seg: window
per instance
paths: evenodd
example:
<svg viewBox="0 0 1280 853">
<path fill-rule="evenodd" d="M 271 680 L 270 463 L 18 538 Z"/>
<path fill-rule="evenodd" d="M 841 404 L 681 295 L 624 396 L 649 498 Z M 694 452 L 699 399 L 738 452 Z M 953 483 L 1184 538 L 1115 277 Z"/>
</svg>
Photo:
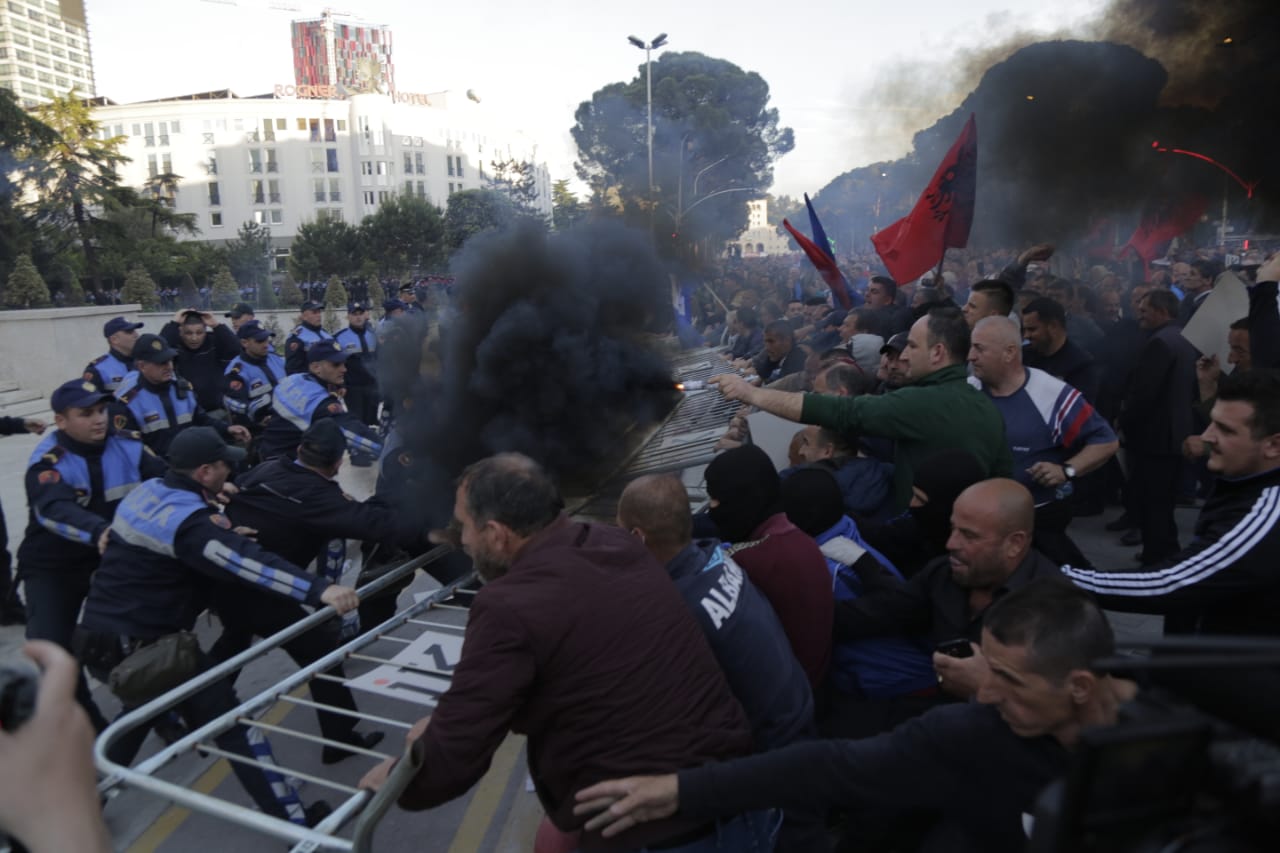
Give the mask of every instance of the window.
<svg viewBox="0 0 1280 853">
<path fill-rule="evenodd" d="M 166 174 L 172 174 L 173 172 L 172 156 L 168 153 L 164 153 L 162 156 L 162 171 Z"/>
<path fill-rule="evenodd" d="M 463 159 L 461 155 L 455 156 L 456 166 L 456 173 L 459 178 L 463 177 L 464 173 L 463 163 Z"/>
<path fill-rule="evenodd" d="M 208 186 L 209 200 L 209 204 L 212 206 L 220 206 L 220 192 L 218 182 L 209 182 Z"/>
<path fill-rule="evenodd" d="M 325 169 L 325 158 L 324 149 L 314 148 L 310 150 L 311 168 L 312 172 L 323 172 Z"/>
<path fill-rule="evenodd" d="M 448 193 L 451 195 L 457 191 L 455 183 L 451 182 L 448 185 Z"/>
<path fill-rule="evenodd" d="M 404 169 L 404 174 L 411 174 L 413 163 L 411 153 L 406 151 L 403 155 Z"/>
<path fill-rule="evenodd" d="M 287 130 L 287 119 L 283 118 L 278 118 L 275 120 L 276 126 L 276 130 L 283 131 Z"/>
<path fill-rule="evenodd" d="M 370 206 L 374 205 L 375 195 L 373 191 L 363 191 L 363 200 L 365 205 Z"/>
<path fill-rule="evenodd" d="M 333 119 L 324 119 L 324 137 L 326 142 L 332 142 L 336 141 L 336 135 Z"/>
<path fill-rule="evenodd" d="M 347 128 L 347 124 L 346 120 L 339 119 L 337 122 L 337 130 L 340 132 L 345 132 Z"/>
<path fill-rule="evenodd" d="M 307 131 L 308 127 L 306 118 L 298 118 L 296 121 L 296 127 L 298 131 Z"/>
<path fill-rule="evenodd" d="M 327 171 L 331 173 L 339 172 L 338 152 L 336 148 L 329 148 L 325 149 L 327 161 Z"/>
<path fill-rule="evenodd" d="M 388 161 L 377 161 L 377 174 L 381 176 L 387 175 L 392 170 L 390 169 L 391 163 Z"/>
<path fill-rule="evenodd" d="M 378 191 L 378 198 L 379 204 L 386 202 L 390 196 L 390 192 L 386 190 Z"/>
<path fill-rule="evenodd" d="M 263 169 L 261 151 L 260 149 L 248 149 L 249 161 L 249 171 L 252 173 L 261 173 Z"/>
<path fill-rule="evenodd" d="M 137 123 L 133 123 L 131 129 L 132 131 L 131 136 L 137 137 L 142 135 L 141 125 Z M 19 52 L 19 58 L 21 58 L 21 52 Z"/>
<path fill-rule="evenodd" d="M 267 183 L 268 198 L 270 203 L 277 204 L 281 202 L 280 183 L 278 179 L 270 179 Z"/>
<path fill-rule="evenodd" d="M 414 171 L 418 174 L 425 174 L 426 171 L 424 154 L 421 152 L 415 152 L 414 157 Z M 408 171 L 406 166 L 406 172 Z"/>
<path fill-rule="evenodd" d="M 313 193 L 315 202 L 320 203 L 326 202 L 327 198 L 324 179 L 313 179 Z"/>
<path fill-rule="evenodd" d="M 215 144 L 215 135 L 212 133 L 206 132 L 202 134 L 202 144 L 209 145 Z"/>
<path fill-rule="evenodd" d="M 426 185 L 424 181 L 417 181 L 417 194 L 418 198 L 425 200 L 427 197 L 426 189 Z"/>
<path fill-rule="evenodd" d="M 243 118 L 233 118 L 233 126 L 234 130 L 239 132 L 244 130 L 244 122 Z"/>
<path fill-rule="evenodd" d="M 253 221 L 258 224 L 265 224 L 267 219 L 265 210 L 254 210 L 252 213 Z"/>
<path fill-rule="evenodd" d="M 154 178 L 157 176 L 158 172 L 157 156 L 151 153 L 147 158 L 148 177 Z"/>
<path fill-rule="evenodd" d="M 175 121 L 170 122 L 169 132 L 175 135 L 181 133 L 181 129 L 180 122 L 175 120 Z"/>
<path fill-rule="evenodd" d="M 275 136 L 272 119 L 263 119 L 262 139 L 266 141 L 275 141 Z"/>
<path fill-rule="evenodd" d="M 266 171 L 270 173 L 275 173 L 279 171 L 279 168 L 275 149 L 266 149 Z"/>
<path fill-rule="evenodd" d="M 447 172 L 450 177 L 455 176 L 455 170 L 454 163 L 452 155 L 446 155 L 447 163 Z"/>
<path fill-rule="evenodd" d="M 283 211 L 280 209 L 272 209 L 268 211 L 270 224 L 281 224 L 283 221 Z"/>
<path fill-rule="evenodd" d="M 265 204 L 266 200 L 265 195 L 265 188 L 263 180 L 252 180 L 250 183 L 250 194 L 252 203 L 257 204 Z"/>
<path fill-rule="evenodd" d="M 340 179 L 332 178 L 329 181 L 329 200 L 332 202 L 336 202 L 341 201 L 341 183 Z"/>
<path fill-rule="evenodd" d="M 365 160 L 361 162 L 361 174 L 364 176 L 369 176 L 373 174 L 373 162 Z"/>
<path fill-rule="evenodd" d="M 154 146 L 156 142 L 154 124 L 149 122 L 143 125 L 145 140 L 145 145 L 149 147 Z"/>
<path fill-rule="evenodd" d="M 413 191 L 413 181 L 406 180 L 404 183 L 404 192 L 406 196 L 412 195 Z"/>
<path fill-rule="evenodd" d="M 320 123 L 318 119 L 308 119 L 310 137 L 310 141 L 315 142 L 321 141 Z"/>
</svg>

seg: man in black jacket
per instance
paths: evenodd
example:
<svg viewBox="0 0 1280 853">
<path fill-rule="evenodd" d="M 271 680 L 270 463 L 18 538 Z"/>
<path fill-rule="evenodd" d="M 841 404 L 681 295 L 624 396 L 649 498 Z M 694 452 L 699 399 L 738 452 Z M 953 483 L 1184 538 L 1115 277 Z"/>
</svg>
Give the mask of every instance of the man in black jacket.
<svg viewBox="0 0 1280 853">
<path fill-rule="evenodd" d="M 1090 671 L 1090 663 L 1113 652 L 1114 640 L 1108 621 L 1086 593 L 1045 579 L 1008 594 L 989 609 L 982 633 L 982 651 L 991 666 L 978 692 L 978 701 L 938 708 L 887 733 L 870 739 L 802 742 L 760 755 L 683 770 L 675 774 L 609 780 L 578 792 L 577 815 L 596 815 L 586 825 L 610 838 L 641 822 L 673 816 L 708 820 L 762 806 L 836 805 L 872 812 L 912 807 L 924 838 L 915 840 L 915 849 L 953 853 L 1012 853 L 1026 849 L 1023 815 L 1034 812 L 1039 791 L 1063 773 L 1084 727 L 1115 725 L 1120 705 L 1135 695 L 1133 684 Z"/>
<path fill-rule="evenodd" d="M 241 348 L 236 334 L 212 313 L 183 308 L 161 330 L 160 335 L 176 352 L 174 359 L 176 373 L 189 382 L 193 388 L 200 407 L 213 418 L 224 421 L 228 419 L 222 398 L 224 375 L 227 365 L 240 354 Z"/>
<path fill-rule="evenodd" d="M 1173 320 L 1178 310 L 1177 298 L 1165 290 L 1153 290 L 1139 302 L 1139 324 L 1149 335 L 1132 368 L 1119 422 L 1128 471 L 1127 512 L 1140 529 L 1143 547 L 1138 559 L 1144 566 L 1157 563 L 1179 552 L 1174 510 L 1182 463 L 1182 443 L 1194 430 L 1194 407 L 1197 397 L 1195 370 L 1197 351 L 1181 334 L 1181 328 Z"/>
</svg>

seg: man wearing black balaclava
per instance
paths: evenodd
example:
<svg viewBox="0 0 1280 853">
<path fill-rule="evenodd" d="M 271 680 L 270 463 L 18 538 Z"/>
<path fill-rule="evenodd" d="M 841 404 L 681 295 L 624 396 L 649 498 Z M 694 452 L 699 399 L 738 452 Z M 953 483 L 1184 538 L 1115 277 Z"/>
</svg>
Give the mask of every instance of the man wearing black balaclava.
<svg viewBox="0 0 1280 853">
<path fill-rule="evenodd" d="M 830 631 L 833 597 L 826 562 L 816 543 L 789 521 L 782 511 L 779 475 L 766 453 L 756 446 L 745 446 L 721 453 L 705 470 L 711 517 L 734 559 L 769 600 L 781 622 L 795 654 L 815 690 L 823 682 L 830 660 L 832 644 Z"/>
</svg>

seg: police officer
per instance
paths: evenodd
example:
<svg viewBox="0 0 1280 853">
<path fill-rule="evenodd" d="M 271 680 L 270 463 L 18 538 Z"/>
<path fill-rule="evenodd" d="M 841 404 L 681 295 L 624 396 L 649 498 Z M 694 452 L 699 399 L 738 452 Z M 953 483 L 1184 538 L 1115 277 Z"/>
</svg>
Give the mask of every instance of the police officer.
<svg viewBox="0 0 1280 853">
<path fill-rule="evenodd" d="M 255 315 L 253 307 L 246 303 L 240 302 L 233 306 L 224 316 L 231 320 L 232 331 L 238 332 L 240 328 L 244 323 L 256 321 Z"/>
<path fill-rule="evenodd" d="M 271 413 L 272 394 L 275 388 L 286 376 L 285 360 L 271 351 L 270 339 L 275 335 L 255 320 L 240 324 L 237 333 L 243 352 L 229 363 L 224 376 L 224 403 L 234 423 L 247 427 L 253 432 L 260 431 L 262 423 Z"/>
<path fill-rule="evenodd" d="M 28 526 L 17 555 L 27 600 L 27 638 L 53 641 L 70 651 L 76 621 L 100 557 L 106 533 L 120 501 L 142 481 L 164 475 L 167 465 L 141 442 L 140 435 L 113 430 L 107 410 L 109 395 L 82 378 L 65 383 L 53 392 L 50 402 L 57 428 L 38 443 L 29 460 L 25 483 L 29 514 Z M 82 678 L 76 694 L 99 732 L 107 725 Z"/>
<path fill-rule="evenodd" d="M 332 606 L 341 614 L 356 608 L 360 599 L 353 590 L 309 574 L 236 532 L 215 499 L 223 490 L 232 468 L 246 456 L 244 450 L 226 445 L 212 427 L 193 427 L 176 436 L 169 450 L 170 471 L 162 478 L 148 480 L 129 493 L 117 510 L 99 568 L 93 576 L 76 640 L 77 650 L 93 675 L 101 678 L 133 651 L 172 634 L 192 630 L 199 614 L 207 607 L 209 581 L 262 591 L 289 602 Z M 233 770 L 258 807 L 269 814 L 303 824 L 313 824 L 327 808 L 317 803 L 305 810 L 292 786 L 279 774 L 233 760 Z M 222 679 L 180 703 L 178 710 L 192 730 L 231 710 L 239 703 L 229 679 Z M 270 747 L 260 730 L 237 725 L 214 739 L 221 748 L 262 764 L 273 761 Z M 144 725 L 112 745 L 111 760 L 125 764 L 131 762 L 148 731 Z M 209 668 L 211 660 L 200 652 L 200 670 Z"/>
<path fill-rule="evenodd" d="M 238 490 L 226 508 L 233 525 L 256 530 L 257 544 L 301 567 L 316 563 L 317 571 L 338 583 L 345 561 L 347 539 L 372 540 L 418 552 L 429 549 L 426 528 L 408 513 L 394 513 L 389 505 L 355 501 L 336 482 L 347 443 L 336 421 L 324 417 L 305 430 L 294 461 L 281 458 L 262 463 L 236 479 Z M 218 609 L 226 628 L 214 651 L 226 659 L 247 647 L 250 636 L 270 636 L 305 615 L 297 605 L 284 605 L 259 592 L 248 596 L 236 588 L 234 598 Z M 336 638 L 311 630 L 283 646 L 300 666 L 309 663 L 334 650 Z M 329 740 L 371 746 L 352 730 L 355 721 L 351 716 L 319 712 L 321 733 Z M 355 705 L 349 690 L 340 683 L 317 679 L 310 684 L 315 700 L 321 703 L 354 711 Z M 328 746 L 322 757 L 329 764 L 349 754 Z M 362 619 L 367 601 L 361 604 Z M 343 676 L 339 667 L 332 674 Z"/>
<path fill-rule="evenodd" d="M 191 426 L 212 425 L 222 434 L 246 444 L 250 439 L 249 431 L 242 425 L 228 426 L 209 417 L 199 404 L 189 381 L 175 376 L 174 363 L 175 353 L 159 335 L 146 334 L 140 337 L 134 348 L 135 371 L 127 375 L 115 392 L 116 403 L 112 407 L 113 422 L 117 429 L 135 430 L 141 433 L 143 442 L 159 455 L 165 455 L 171 442 L 177 434 Z"/>
<path fill-rule="evenodd" d="M 348 327 L 338 332 L 334 339 L 348 357 L 345 383 L 347 390 L 345 402 L 350 412 L 366 425 L 375 426 L 377 422 L 378 401 L 377 380 L 377 337 L 368 326 L 368 306 L 359 301 L 348 304 Z"/>
<path fill-rule="evenodd" d="M 17 581 L 13 579 L 11 572 L 11 560 L 8 548 L 7 528 L 2 509 L 0 509 L 0 625 L 10 625 L 23 624 L 25 620 L 25 609 L 17 590 Z M 45 422 L 38 419 L 27 419 L 12 417 L 0 417 L 0 435 L 12 435 L 27 432 L 41 435 L 46 428 Z"/>
<path fill-rule="evenodd" d="M 84 371 L 84 378 L 108 393 L 113 393 L 128 373 L 134 370 L 132 351 L 139 336 L 138 329 L 144 327 L 143 323 L 130 323 L 123 317 L 115 317 L 104 324 L 103 333 L 109 344 L 108 352 L 91 362 Z"/>
<path fill-rule="evenodd" d="M 306 301 L 301 307 L 301 324 L 294 328 L 286 342 L 286 367 L 289 374 L 304 373 L 307 369 L 306 355 L 311 346 L 320 341 L 330 341 L 334 338 L 321 325 L 323 317 L 323 305 L 315 301 Z"/>
<path fill-rule="evenodd" d="M 353 457 L 353 464 L 359 464 L 363 459 L 376 458 L 383 449 L 376 433 L 348 411 L 340 395 L 344 388 L 347 355 L 333 340 L 323 340 L 314 344 L 306 353 L 308 373 L 290 375 L 280 382 L 273 395 L 272 408 L 275 415 L 267 422 L 259 447 L 262 459 L 294 456 L 303 432 L 317 419 L 331 418 L 337 421 Z"/>
</svg>

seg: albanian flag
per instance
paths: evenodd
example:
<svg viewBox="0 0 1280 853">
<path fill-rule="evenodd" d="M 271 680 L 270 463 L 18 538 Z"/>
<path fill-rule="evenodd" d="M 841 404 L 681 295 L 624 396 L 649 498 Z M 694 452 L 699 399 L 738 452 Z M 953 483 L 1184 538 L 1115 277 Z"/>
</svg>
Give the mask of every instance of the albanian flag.
<svg viewBox="0 0 1280 853">
<path fill-rule="evenodd" d="M 862 303 L 860 295 L 856 294 L 838 267 L 828 238 L 806 193 L 804 197 L 808 211 L 813 239 L 807 238 L 784 219 L 783 224 L 797 242 L 818 271 L 832 293 L 839 308 L 848 310 Z"/>
<path fill-rule="evenodd" d="M 975 117 L 971 114 L 958 138 L 948 151 L 929 184 L 910 213 L 872 236 L 872 242 L 892 277 L 899 282 L 907 282 L 920 277 L 940 261 L 947 248 L 962 248 L 966 246 L 973 219 L 976 190 L 977 139 Z"/>
<path fill-rule="evenodd" d="M 1173 238 L 1180 236 L 1200 220 L 1208 206 L 1208 199 L 1201 195 L 1191 195 L 1176 199 L 1166 198 L 1146 208 L 1141 221 L 1132 236 L 1118 251 L 1119 256 L 1130 249 L 1141 258 L 1145 266 L 1163 253 L 1164 249 Z"/>
</svg>

